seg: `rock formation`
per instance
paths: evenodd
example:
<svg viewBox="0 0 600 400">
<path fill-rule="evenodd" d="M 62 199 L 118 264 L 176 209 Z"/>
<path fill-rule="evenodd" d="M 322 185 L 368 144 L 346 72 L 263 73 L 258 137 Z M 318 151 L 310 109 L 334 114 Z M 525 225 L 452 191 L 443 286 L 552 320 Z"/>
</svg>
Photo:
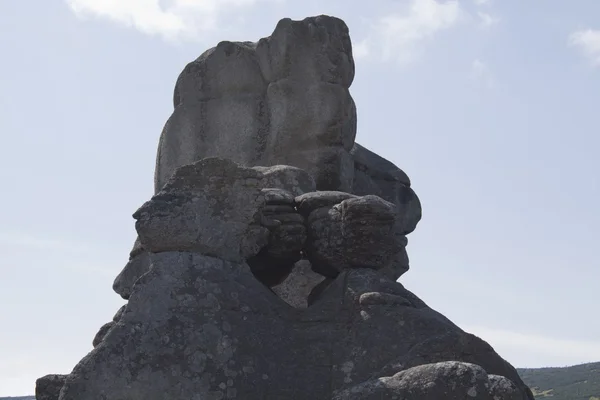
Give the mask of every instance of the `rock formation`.
<svg viewBox="0 0 600 400">
<path fill-rule="evenodd" d="M 175 109 L 161 136 L 157 158 L 155 195 L 133 214 L 138 237 L 127 265 L 115 281 L 113 289 L 129 302 L 100 330 L 93 341 L 94 349 L 66 376 L 47 376 L 37 381 L 37 399 L 77 400 L 334 399 L 444 399 L 529 400 L 534 398 L 515 370 L 482 340 L 463 331 L 396 281 L 408 268 L 406 235 L 414 230 L 421 216 L 421 207 L 408 178 L 399 168 L 354 142 L 357 114 L 348 89 L 355 73 L 347 26 L 339 19 L 322 16 L 301 21 L 281 20 L 272 36 L 255 43 L 222 42 L 188 65 L 177 80 L 174 97 Z"/>
</svg>

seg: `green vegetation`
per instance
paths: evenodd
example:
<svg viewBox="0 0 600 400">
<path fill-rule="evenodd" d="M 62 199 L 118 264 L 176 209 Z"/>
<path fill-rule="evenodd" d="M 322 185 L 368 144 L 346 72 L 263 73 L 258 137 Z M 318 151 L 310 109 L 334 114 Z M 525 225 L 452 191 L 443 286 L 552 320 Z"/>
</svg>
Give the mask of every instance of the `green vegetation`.
<svg viewBox="0 0 600 400">
<path fill-rule="evenodd" d="M 517 369 L 523 381 L 531 388 L 536 399 L 559 400 L 600 400 L 600 362 L 561 368 L 551 368 Z"/>
</svg>

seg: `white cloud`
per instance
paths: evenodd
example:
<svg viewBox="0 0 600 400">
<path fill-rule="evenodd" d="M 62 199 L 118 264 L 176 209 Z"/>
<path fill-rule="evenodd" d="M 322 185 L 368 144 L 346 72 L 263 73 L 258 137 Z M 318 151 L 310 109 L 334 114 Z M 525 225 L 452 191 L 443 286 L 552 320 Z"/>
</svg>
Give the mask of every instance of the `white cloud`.
<svg viewBox="0 0 600 400">
<path fill-rule="evenodd" d="M 487 29 L 495 25 L 499 22 L 499 18 L 495 17 L 488 13 L 482 12 L 477 12 L 477 14 L 479 18 L 479 26 L 484 29 Z"/>
<path fill-rule="evenodd" d="M 473 0 L 474 4 L 478 6 L 482 6 L 491 4 L 491 0 Z"/>
<path fill-rule="evenodd" d="M 597 361 L 600 357 L 600 341 L 589 341 L 562 339 L 533 334 L 527 334 L 476 326 L 472 326 L 464 329 L 480 337 L 492 345 L 499 354 L 517 367 L 531 367 L 564 366 Z"/>
<path fill-rule="evenodd" d="M 362 41 L 352 45 L 353 54 L 354 58 L 358 59 L 366 57 L 370 54 L 370 49 L 369 44 L 367 40 L 362 40 Z"/>
<path fill-rule="evenodd" d="M 471 77 L 476 81 L 482 84 L 486 87 L 492 89 L 495 85 L 495 80 L 491 71 L 487 64 L 479 59 L 475 59 L 472 63 L 471 68 Z"/>
<path fill-rule="evenodd" d="M 588 30 L 582 30 L 572 33 L 569 38 L 569 45 L 578 48 L 591 63 L 594 67 L 600 67 L 600 30 L 586 29 Z"/>
<path fill-rule="evenodd" d="M 214 30 L 218 27 L 219 17 L 225 11 L 251 6 L 261 1 L 270 1 L 268 0 L 134 0 L 66 0 L 73 12 L 80 17 L 94 16 L 108 19 L 125 26 L 137 29 L 145 34 L 160 35 L 167 39 L 173 40 L 184 37 L 189 38 L 197 37 L 200 33 Z"/>
<path fill-rule="evenodd" d="M 446 1 L 428 0 L 412 0 L 409 7 L 403 12 L 391 13 L 379 19 L 373 27 L 371 35 L 360 43 L 360 54 L 365 54 L 367 50 L 376 49 L 381 55 L 384 61 L 394 60 L 404 64 L 410 62 L 417 56 L 420 45 L 436 36 L 440 32 L 452 28 L 460 22 L 463 12 L 457 0 Z"/>
</svg>

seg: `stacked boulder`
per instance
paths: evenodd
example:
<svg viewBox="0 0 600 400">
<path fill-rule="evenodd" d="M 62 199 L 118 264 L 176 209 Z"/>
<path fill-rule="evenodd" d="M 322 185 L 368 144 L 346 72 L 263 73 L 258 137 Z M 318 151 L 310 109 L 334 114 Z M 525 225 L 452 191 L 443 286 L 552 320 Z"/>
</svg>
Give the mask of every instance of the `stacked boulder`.
<svg viewBox="0 0 600 400">
<path fill-rule="evenodd" d="M 284 399 L 440 399 L 533 400 L 532 394 L 518 376 L 516 370 L 482 340 L 462 330 L 395 281 L 408 267 L 406 235 L 414 230 L 422 212 L 407 176 L 397 167 L 354 142 L 357 115 L 348 89 L 355 73 L 347 27 L 340 19 L 322 16 L 301 21 L 281 20 L 272 36 L 255 43 L 221 43 L 187 66 L 176 83 L 174 112 L 162 133 L 157 160 L 155 195 L 134 213 L 138 237 L 127 265 L 115 281 L 114 290 L 129 301 L 110 322 L 102 326 L 93 341 L 93 350 L 77 364 L 69 375 L 50 375 L 37 380 L 36 397 L 43 400 Z"/>
</svg>

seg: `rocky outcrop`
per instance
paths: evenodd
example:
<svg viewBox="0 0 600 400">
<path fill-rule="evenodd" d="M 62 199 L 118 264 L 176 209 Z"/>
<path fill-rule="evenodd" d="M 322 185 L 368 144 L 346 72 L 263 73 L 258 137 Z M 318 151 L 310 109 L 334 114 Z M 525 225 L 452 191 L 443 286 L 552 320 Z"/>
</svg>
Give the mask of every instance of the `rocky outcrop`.
<svg viewBox="0 0 600 400">
<path fill-rule="evenodd" d="M 421 400 L 461 400 L 470 399 L 493 400 L 523 399 L 522 395 L 517 387 L 505 378 L 498 379 L 496 375 L 489 375 L 479 366 L 472 364 L 457 362 L 445 362 L 441 363 L 421 365 L 398 373 L 392 376 L 371 380 L 340 392 L 334 396 L 332 400 L 369 400 L 392 399 Z"/>
<path fill-rule="evenodd" d="M 60 392 L 65 382 L 67 375 L 63 375 L 51 374 L 52 375 L 47 375 L 36 380 L 35 396 L 36 400 L 59 400 Z"/>
<path fill-rule="evenodd" d="M 390 162 L 355 143 L 356 111 L 348 89 L 355 73 L 347 27 L 340 19 L 322 16 L 301 21 L 281 20 L 272 36 L 255 43 L 223 42 L 186 67 L 177 81 L 174 98 L 175 110 L 162 133 L 157 160 L 155 195 L 133 214 L 138 235 L 127 265 L 115 281 L 113 289 L 129 302 L 95 335 L 92 351 L 77 364 L 70 375 L 39 378 L 36 390 L 38 399 L 78 400 L 297 399 L 433 399 L 530 400 L 534 398 L 514 369 L 481 339 L 465 332 L 395 280 L 408 269 L 407 237 L 421 219 L 421 205 L 406 175 Z"/>
<path fill-rule="evenodd" d="M 292 165 L 307 171 L 312 182 L 300 182 L 292 187 L 302 188 L 301 194 L 314 190 L 338 190 L 363 195 L 375 194 L 402 209 L 403 220 L 398 226 L 398 235 L 405 235 L 413 231 L 421 217 L 421 206 L 406 174 L 390 162 L 354 142 L 356 134 L 356 111 L 349 89 L 354 77 L 354 64 L 348 29 L 344 22 L 336 18 L 322 16 L 299 21 L 281 20 L 272 35 L 257 42 L 222 42 L 186 66 L 177 80 L 174 92 L 174 111 L 163 129 L 158 150 L 155 174 L 155 192 L 159 191 L 178 167 L 209 157 L 222 157 L 246 166 Z M 150 252 L 133 251 L 127 264 L 114 283 L 113 289 L 127 300 L 136 280 L 148 270 L 152 262 Z M 385 270 L 385 275 L 397 280 L 409 268 L 408 255 L 403 251 Z M 295 283 L 273 281 L 284 286 L 278 290 L 286 293 L 290 304 L 307 304 L 302 289 L 294 293 Z M 321 280 L 305 273 L 287 262 L 292 277 L 310 277 L 312 287 Z M 274 188 L 290 187 L 284 182 L 278 182 Z"/>
<path fill-rule="evenodd" d="M 243 167 L 226 160 L 211 158 L 178 169 L 163 189 L 134 214 L 142 247 L 153 252 L 153 267 L 134 284 L 128 304 L 117 315 L 93 351 L 80 362 L 66 380 L 60 400 L 97 400 L 100 393 L 110 399 L 180 399 L 197 398 L 294 399 L 368 398 L 416 393 L 428 398 L 444 393 L 458 398 L 468 392 L 476 399 L 488 399 L 492 389 L 503 399 L 528 399 L 526 389 L 514 370 L 484 342 L 464 332 L 401 285 L 380 273 L 392 257 L 381 257 L 398 249 L 393 235 L 388 235 L 397 222 L 395 205 L 375 196 L 357 196 L 340 192 L 311 192 L 294 198 L 290 191 L 261 187 L 269 182 L 257 169 Z M 298 243 L 288 242 L 289 248 L 316 248 L 318 254 L 306 253 L 313 266 L 325 261 L 333 272 L 311 299 L 311 306 L 303 311 L 289 306 L 256 277 L 247 261 L 269 247 L 277 233 L 264 213 L 276 203 L 283 204 L 305 220 L 308 233 L 312 228 L 310 215 L 316 211 L 332 216 L 319 222 L 328 235 L 299 237 Z M 491 385 L 489 374 L 507 378 Z M 439 382 L 439 387 L 431 388 L 429 381 Z M 463 363 L 431 364 L 455 360 Z"/>
<path fill-rule="evenodd" d="M 314 177 L 319 189 L 330 188 L 351 191 L 354 167 L 350 153 L 356 133 L 356 110 L 348 89 L 354 77 L 354 66 L 348 29 L 342 20 L 328 17 L 318 17 L 302 21 L 280 20 L 272 35 L 256 43 L 242 42 L 222 42 L 186 66 L 176 82 L 174 98 L 175 109 L 161 135 L 155 175 L 155 188 L 158 192 L 177 168 L 206 157 L 220 157 L 230 159 L 243 165 L 292 165 L 304 169 Z"/>
</svg>

